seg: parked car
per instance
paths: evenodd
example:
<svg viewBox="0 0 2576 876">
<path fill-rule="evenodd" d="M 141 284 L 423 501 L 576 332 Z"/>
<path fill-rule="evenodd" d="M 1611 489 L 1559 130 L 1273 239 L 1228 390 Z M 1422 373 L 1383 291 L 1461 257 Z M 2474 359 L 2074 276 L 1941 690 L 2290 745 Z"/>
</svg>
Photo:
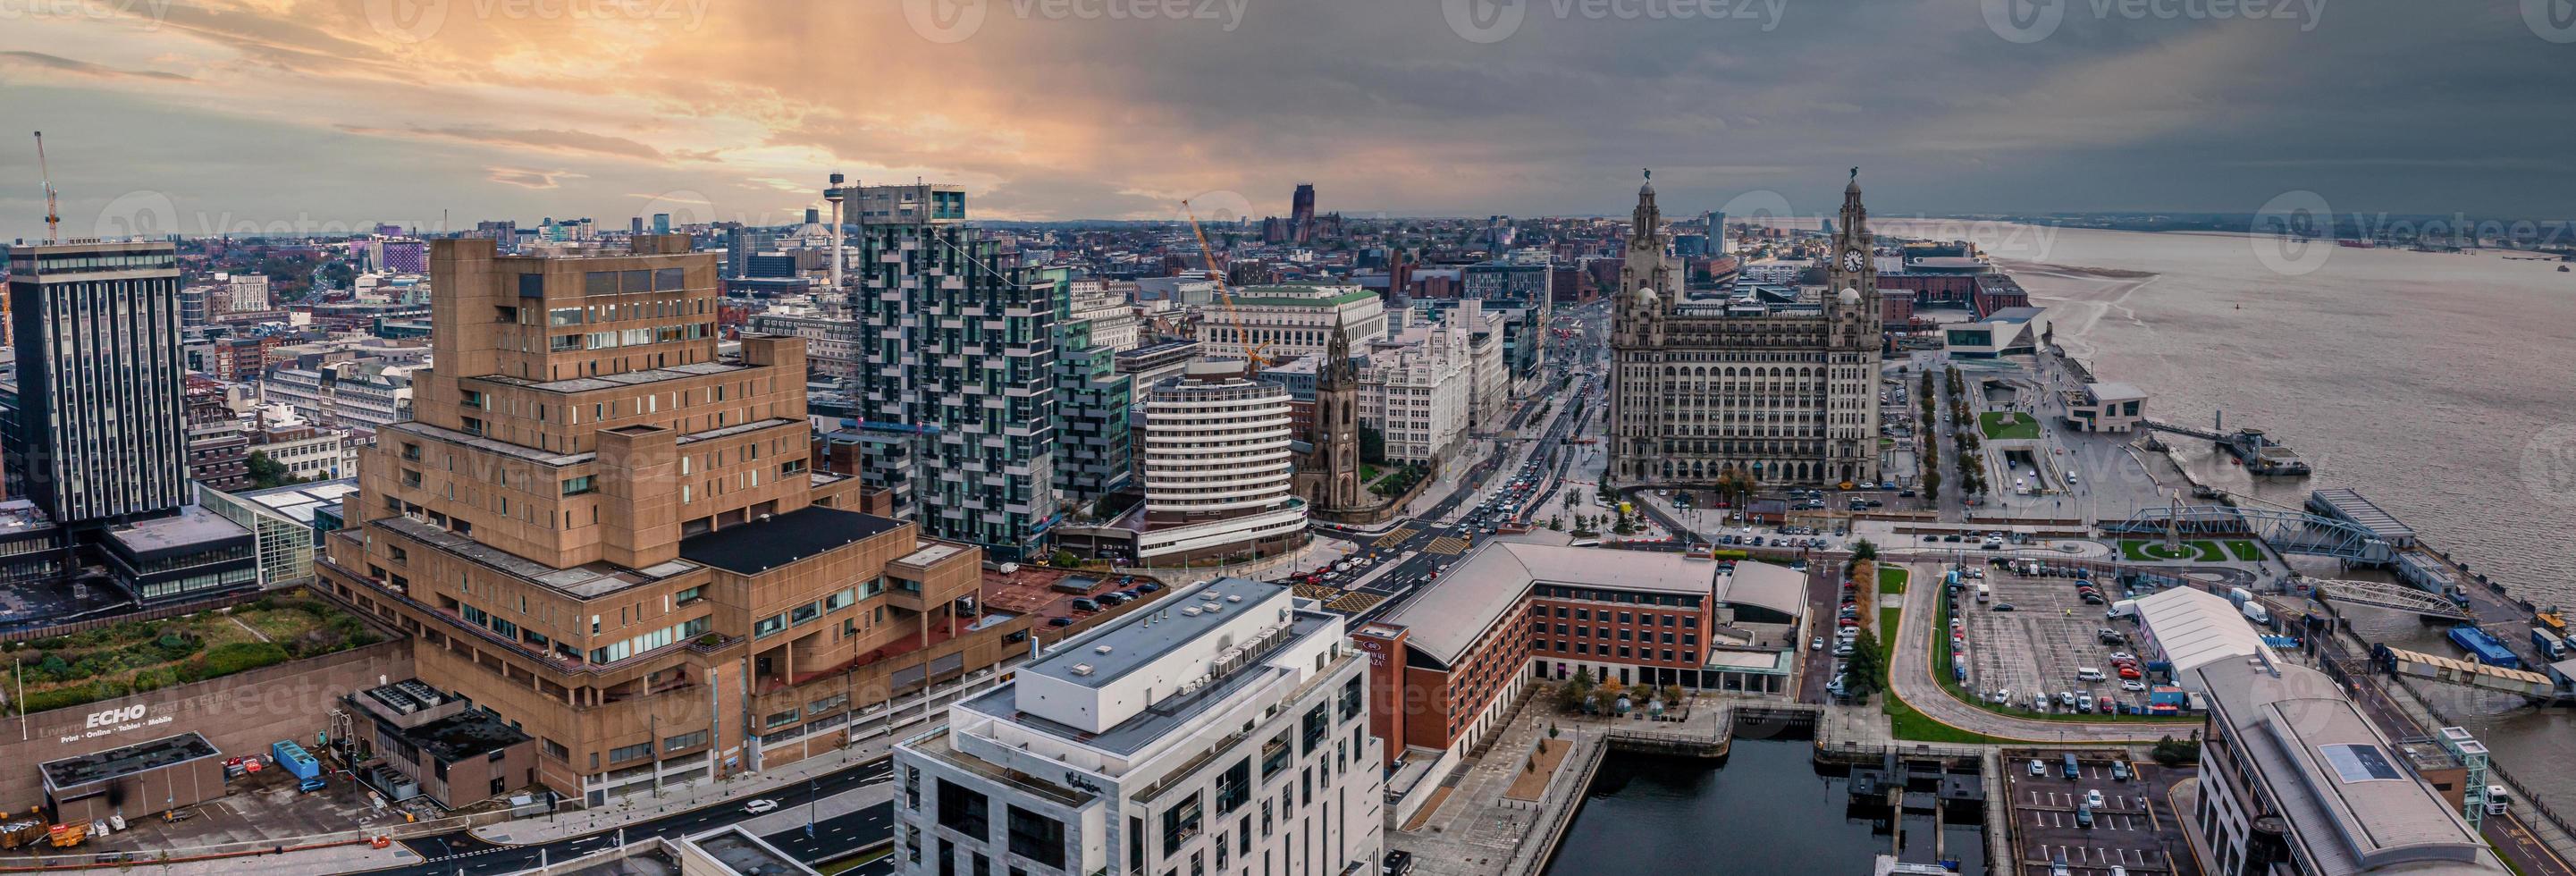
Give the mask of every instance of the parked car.
<svg viewBox="0 0 2576 876">
<path fill-rule="evenodd" d="M 1059 616 L 1057 617 L 1050 617 L 1047 622 L 1049 626 L 1058 627 L 1068 627 L 1076 623 L 1072 618 Z"/>
<path fill-rule="evenodd" d="M 2011 612 L 2016 610 L 2012 603 L 2005 602 L 2001 603 L 1995 603 L 1992 607 L 1992 611 L 1999 612 Z"/>
<path fill-rule="evenodd" d="M 2099 808 L 2105 805 L 2104 794 L 2098 789 L 2089 789 L 2085 796 L 2085 805 L 2094 808 Z"/>
<path fill-rule="evenodd" d="M 2034 777 L 2044 777 L 2046 774 L 2046 765 L 2040 760 L 2036 759 L 2032 759 L 2028 765 L 2029 774 Z"/>
</svg>

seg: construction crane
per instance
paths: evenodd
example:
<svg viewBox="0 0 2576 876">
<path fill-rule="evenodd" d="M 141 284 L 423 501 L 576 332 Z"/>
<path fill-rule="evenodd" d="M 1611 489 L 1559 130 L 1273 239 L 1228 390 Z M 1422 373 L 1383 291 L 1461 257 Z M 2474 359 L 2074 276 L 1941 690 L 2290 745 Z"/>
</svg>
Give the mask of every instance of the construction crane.
<svg viewBox="0 0 2576 876">
<path fill-rule="evenodd" d="M 41 131 L 36 131 L 34 135 L 46 203 L 47 245 L 59 244 L 59 228 L 60 220 L 57 207 L 57 193 L 50 181 L 49 167 L 44 154 Z"/>
<path fill-rule="evenodd" d="M 1184 210 L 1189 219 L 1196 241 L 1201 248 L 1223 308 L 1236 331 L 1246 358 L 1247 377 L 1260 366 L 1262 353 L 1270 343 L 1253 344 L 1230 293 L 1221 268 L 1189 201 L 1183 199 Z"/>
</svg>

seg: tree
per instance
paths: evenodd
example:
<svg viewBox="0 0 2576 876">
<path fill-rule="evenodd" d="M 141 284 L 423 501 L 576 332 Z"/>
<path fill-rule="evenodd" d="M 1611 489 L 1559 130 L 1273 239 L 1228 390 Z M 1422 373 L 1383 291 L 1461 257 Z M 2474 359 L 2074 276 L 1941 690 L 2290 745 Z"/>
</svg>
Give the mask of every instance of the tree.
<svg viewBox="0 0 2576 876">
<path fill-rule="evenodd" d="M 1853 558 L 1858 561 L 1874 561 L 1878 556 L 1877 545 L 1865 538 L 1857 541 L 1854 547 Z"/>
<path fill-rule="evenodd" d="M 2179 740 L 2170 735 L 2163 736 L 2151 751 L 2151 757 L 2160 764 L 2167 766 L 2175 766 L 2186 763 L 2197 763 L 2200 758 L 2201 744 L 2195 731 L 2191 739 Z"/>
<path fill-rule="evenodd" d="M 1585 709 L 1587 701 L 1593 690 L 1593 680 L 1587 667 L 1578 667 L 1574 675 L 1568 680 L 1558 685 L 1557 692 L 1560 705 L 1567 710 Z"/>
<path fill-rule="evenodd" d="M 1883 665 L 1878 640 L 1874 631 L 1863 627 L 1855 639 L 1852 653 L 1845 663 L 1845 690 L 1853 698 L 1865 698 L 1883 689 L 1887 681 L 1887 668 Z"/>
<path fill-rule="evenodd" d="M 1079 566 L 1081 562 L 1080 558 L 1068 549 L 1059 548 L 1049 557 L 1048 564 L 1053 566 L 1069 568 Z"/>
<path fill-rule="evenodd" d="M 1385 441 L 1382 431 L 1362 423 L 1358 428 L 1359 450 L 1362 461 L 1374 465 L 1384 465 L 1387 461 L 1385 454 Z"/>
<path fill-rule="evenodd" d="M 254 490 L 306 482 L 308 479 L 294 475 L 285 465 L 277 462 L 263 451 L 253 451 L 246 462 Z"/>
</svg>

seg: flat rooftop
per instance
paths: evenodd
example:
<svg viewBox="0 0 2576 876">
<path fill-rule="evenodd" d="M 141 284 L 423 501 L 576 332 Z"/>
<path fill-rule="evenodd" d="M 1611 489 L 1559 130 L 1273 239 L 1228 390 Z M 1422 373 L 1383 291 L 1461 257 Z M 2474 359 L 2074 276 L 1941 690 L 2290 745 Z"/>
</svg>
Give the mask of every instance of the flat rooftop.
<svg viewBox="0 0 2576 876">
<path fill-rule="evenodd" d="M 454 763 L 484 756 L 532 740 L 528 734 L 512 728 L 504 721 L 478 708 L 469 708 L 456 714 L 411 728 L 393 728 L 400 737 L 441 762 Z"/>
<path fill-rule="evenodd" d="M 675 560 L 639 570 L 604 562 L 595 562 L 562 569 L 524 558 L 419 520 L 398 516 L 379 519 L 375 524 L 427 545 L 524 580 L 585 599 L 605 595 L 633 586 L 654 582 L 699 569 L 699 564 L 685 560 Z"/>
<path fill-rule="evenodd" d="M 1288 668 L 1254 662 L 1191 692 L 1164 697 L 1119 724 L 1095 734 L 1016 709 L 1017 684 L 1006 684 L 959 702 L 958 706 L 1053 736 L 1067 742 L 1123 756 L 1133 755 L 1177 728 L 1229 701 L 1238 691 L 1294 671 Z M 1331 628 L 1338 628 L 1339 617 L 1325 612 L 1300 611 L 1293 613 L 1287 634 L 1277 641 L 1281 648 Z M 1094 640 L 1080 639 L 1056 653 L 1076 660 L 1098 656 L 1088 649 Z M 1286 590 L 1270 585 L 1262 585 L 1282 594 Z M 1165 624 L 1156 622 L 1158 633 Z M 1143 617 L 1142 611 L 1129 617 Z"/>
<path fill-rule="evenodd" d="M 65 789 L 170 766 L 196 759 L 221 756 L 221 752 L 194 731 L 100 752 L 47 762 L 39 766 L 48 788 Z"/>
<path fill-rule="evenodd" d="M 793 874 L 813 874 L 817 872 L 739 827 L 735 826 L 689 838 L 687 842 L 703 851 L 733 872 L 745 876 L 789 876 Z"/>
<path fill-rule="evenodd" d="M 1277 597 L 1285 605 L 1285 590 L 1277 586 L 1241 578 L 1223 578 L 1201 588 L 1173 593 L 1143 609 L 1123 616 L 1096 634 L 1076 640 L 1080 649 L 1063 648 L 1026 665 L 1022 670 L 1085 687 L 1098 688 L 1171 652 L 1175 648 L 1235 619 L 1245 612 L 1263 608 L 1263 602 Z M 1218 612 L 1186 612 L 1179 610 L 1213 601 L 1225 606 Z M 1091 667 L 1089 673 L 1075 673 L 1077 663 Z M 1098 653 L 1100 646 L 1108 646 L 1109 653 Z"/>
<path fill-rule="evenodd" d="M 250 532 L 239 525 L 198 505 L 181 506 L 178 514 L 110 528 L 109 535 L 132 553 L 142 555 L 201 547 L 236 538 L 249 538 Z"/>
<path fill-rule="evenodd" d="M 820 506 L 810 506 L 766 519 L 733 525 L 681 540 L 680 555 L 689 561 L 743 574 L 757 574 L 900 528 L 903 521 Z"/>
<path fill-rule="evenodd" d="M 325 481 L 304 483 L 230 494 L 234 499 L 246 502 L 308 525 L 312 524 L 317 511 L 338 506 L 346 496 L 358 491 L 357 478 L 351 477 Z"/>
<path fill-rule="evenodd" d="M 2240 756 L 2279 807 L 2297 845 L 2313 863 L 2311 872 L 2332 876 L 2403 866 L 2419 874 L 2500 874 L 2506 872 L 2448 802 L 2401 763 L 2403 757 L 2324 673 L 2296 665 L 2274 665 L 2258 660 L 2226 660 L 2193 670 L 2211 697 L 2216 719 L 2226 721 Z"/>
</svg>

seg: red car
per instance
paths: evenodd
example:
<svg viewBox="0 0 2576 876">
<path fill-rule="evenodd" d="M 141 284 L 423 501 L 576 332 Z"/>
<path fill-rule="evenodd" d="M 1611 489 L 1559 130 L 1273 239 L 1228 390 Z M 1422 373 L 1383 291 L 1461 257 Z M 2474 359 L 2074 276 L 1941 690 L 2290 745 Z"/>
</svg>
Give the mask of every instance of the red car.
<svg viewBox="0 0 2576 876">
<path fill-rule="evenodd" d="M 2141 678 L 2142 674 L 2133 666 L 2128 666 L 2124 665 L 2117 668 L 2117 674 L 2119 678 L 2126 680 L 2132 680 Z"/>
</svg>

